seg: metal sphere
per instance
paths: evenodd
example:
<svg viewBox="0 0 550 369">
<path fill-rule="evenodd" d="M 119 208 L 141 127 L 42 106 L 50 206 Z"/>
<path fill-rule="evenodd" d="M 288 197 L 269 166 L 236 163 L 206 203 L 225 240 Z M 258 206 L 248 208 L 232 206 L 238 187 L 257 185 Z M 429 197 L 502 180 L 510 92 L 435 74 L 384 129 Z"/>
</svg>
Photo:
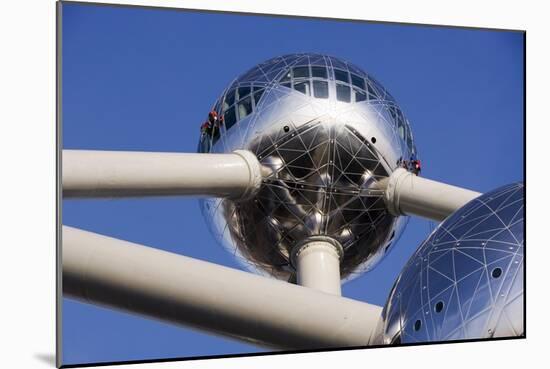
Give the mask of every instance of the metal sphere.
<svg viewBox="0 0 550 369">
<path fill-rule="evenodd" d="M 517 183 L 501 187 L 483 195 L 464 206 L 443 222 L 439 226 L 419 248 L 404 267 L 391 292 L 382 313 L 382 320 L 379 329 L 382 333 L 374 342 L 383 344 L 473 339 L 524 335 L 524 292 L 523 288 L 524 250 L 524 184 Z"/>
<path fill-rule="evenodd" d="M 394 217 L 387 212 L 378 182 L 389 175 L 416 153 L 410 125 L 393 98 L 377 81 L 354 65 L 332 56 L 308 53 L 287 55 L 271 59 L 256 66 L 233 81 L 224 91 L 213 107 L 223 122 L 202 133 L 199 145 L 199 152 L 226 153 L 239 149 L 250 150 L 272 174 L 263 181 L 260 191 L 254 198 L 243 201 L 223 199 L 206 199 L 201 201 L 203 213 L 214 235 L 251 270 L 281 279 L 289 279 L 294 271 L 288 259 L 295 245 L 311 236 L 327 236 L 339 242 L 344 251 L 341 267 L 342 278 L 346 280 L 373 267 L 400 235 L 406 223 L 407 217 Z"/>
</svg>

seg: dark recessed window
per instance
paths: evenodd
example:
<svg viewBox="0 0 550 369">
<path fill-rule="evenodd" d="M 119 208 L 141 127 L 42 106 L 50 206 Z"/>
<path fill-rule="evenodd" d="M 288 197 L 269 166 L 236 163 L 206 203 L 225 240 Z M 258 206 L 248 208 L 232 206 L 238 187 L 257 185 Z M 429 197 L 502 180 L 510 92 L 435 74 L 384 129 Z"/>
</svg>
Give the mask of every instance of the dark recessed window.
<svg viewBox="0 0 550 369">
<path fill-rule="evenodd" d="M 328 89 L 328 83 L 325 81 L 320 81 L 314 80 L 313 83 L 313 87 L 314 97 L 319 98 L 328 98 L 329 94 Z"/>
<path fill-rule="evenodd" d="M 421 327 L 422 323 L 421 320 L 416 320 L 416 322 L 415 322 L 413 327 L 415 331 L 419 331 Z"/>
<path fill-rule="evenodd" d="M 290 88 L 291 86 L 290 87 L 290 82 L 287 82 L 280 84 L 285 87 Z"/>
<path fill-rule="evenodd" d="M 294 83 L 294 89 L 298 91 L 304 93 L 302 94 L 310 95 L 310 90 L 309 81 L 305 81 L 305 82 Z"/>
<path fill-rule="evenodd" d="M 224 105 L 224 110 L 225 110 L 235 102 L 235 90 L 232 90 L 226 94 Z"/>
<path fill-rule="evenodd" d="M 312 71 L 312 76 L 314 77 L 327 79 L 327 69 L 324 67 L 317 66 L 313 66 L 311 67 Z"/>
<path fill-rule="evenodd" d="M 226 129 L 227 130 L 233 126 L 236 122 L 236 118 L 234 106 L 231 106 L 224 114 L 224 122 Z"/>
<path fill-rule="evenodd" d="M 351 100 L 351 93 L 350 88 L 349 86 L 337 84 L 336 86 L 337 98 L 338 101 L 346 102 L 350 102 Z"/>
<path fill-rule="evenodd" d="M 493 269 L 491 274 L 493 278 L 498 278 L 500 277 L 502 273 L 502 269 L 500 268 L 496 268 L 494 269 Z"/>
<path fill-rule="evenodd" d="M 265 90 L 261 89 L 263 90 L 256 91 L 254 94 L 255 105 L 258 106 L 260 100 Z"/>
<path fill-rule="evenodd" d="M 365 80 L 361 77 L 358 76 L 354 74 L 351 74 L 351 80 L 353 85 L 363 90 L 365 90 Z"/>
<path fill-rule="evenodd" d="M 250 96 L 238 102 L 238 110 L 239 120 L 244 118 L 250 114 L 252 113 L 252 103 L 251 98 Z"/>
<path fill-rule="evenodd" d="M 251 90 L 251 87 L 249 86 L 243 86 L 238 88 L 239 99 L 241 99 L 245 97 L 250 94 Z"/>
<path fill-rule="evenodd" d="M 335 80 L 340 81 L 347 83 L 349 83 L 349 73 L 346 71 L 339 70 L 334 68 Z"/>
<path fill-rule="evenodd" d="M 436 313 L 440 313 L 443 310 L 444 304 L 442 301 L 438 301 L 435 305 L 434 309 Z"/>
<path fill-rule="evenodd" d="M 364 101 L 367 99 L 366 94 L 357 90 L 354 89 L 355 101 L 355 102 L 359 102 Z"/>
<path fill-rule="evenodd" d="M 309 68 L 308 66 L 305 66 L 301 67 L 294 67 L 293 70 L 293 77 L 296 78 L 307 78 L 310 76 L 309 73 Z"/>
</svg>

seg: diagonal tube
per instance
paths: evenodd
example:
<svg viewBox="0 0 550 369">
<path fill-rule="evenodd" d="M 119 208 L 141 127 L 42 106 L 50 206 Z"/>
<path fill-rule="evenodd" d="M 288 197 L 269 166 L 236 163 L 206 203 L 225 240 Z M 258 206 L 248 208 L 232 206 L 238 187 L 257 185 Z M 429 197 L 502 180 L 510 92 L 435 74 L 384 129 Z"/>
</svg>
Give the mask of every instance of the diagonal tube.
<svg viewBox="0 0 550 369">
<path fill-rule="evenodd" d="M 308 349 L 338 347 L 366 346 L 382 312 L 380 307 L 330 294 L 171 253 L 157 249 L 69 227 L 63 225 L 62 272 L 63 270 L 63 296 L 105 306 L 176 324 L 188 326 L 264 346 L 287 349 Z"/>
</svg>

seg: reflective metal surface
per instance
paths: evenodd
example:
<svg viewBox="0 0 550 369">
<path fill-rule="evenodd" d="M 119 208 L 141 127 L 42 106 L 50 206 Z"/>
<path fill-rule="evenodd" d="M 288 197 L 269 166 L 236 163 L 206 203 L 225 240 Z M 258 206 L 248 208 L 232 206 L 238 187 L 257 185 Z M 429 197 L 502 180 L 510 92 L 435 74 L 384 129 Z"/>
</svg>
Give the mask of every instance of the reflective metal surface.
<svg viewBox="0 0 550 369">
<path fill-rule="evenodd" d="M 249 201 L 236 202 L 225 199 L 206 199 L 201 201 L 203 213 L 214 235 L 251 270 L 282 279 L 291 277 L 293 270 L 289 263 L 289 255 L 296 244 L 311 236 L 324 235 L 336 240 L 345 248 L 340 273 L 345 280 L 373 267 L 398 239 L 406 223 L 407 217 L 394 217 L 387 212 L 377 183 L 417 154 L 410 126 L 394 99 L 379 83 L 356 66 L 335 57 L 315 54 L 294 54 L 271 59 L 258 65 L 234 80 L 212 107 L 223 119 L 223 124 L 200 136 L 199 151 L 217 153 L 244 149 L 252 151 L 272 174 L 264 180 L 257 196 Z"/>
<path fill-rule="evenodd" d="M 523 288 L 524 248 L 524 187 L 522 182 L 505 186 L 483 195 L 467 204 L 442 223 L 420 247 L 404 267 L 391 292 L 382 314 L 381 329 L 384 333 L 374 341 L 379 344 L 403 343 L 515 336 L 524 334 Z"/>
</svg>

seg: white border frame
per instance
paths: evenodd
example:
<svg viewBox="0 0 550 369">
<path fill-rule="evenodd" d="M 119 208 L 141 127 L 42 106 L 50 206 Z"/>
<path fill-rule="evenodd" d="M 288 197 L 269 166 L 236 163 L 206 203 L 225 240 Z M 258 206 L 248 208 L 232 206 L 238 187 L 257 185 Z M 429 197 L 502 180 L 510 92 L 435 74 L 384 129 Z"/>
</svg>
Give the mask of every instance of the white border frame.
<svg viewBox="0 0 550 369">
<path fill-rule="evenodd" d="M 55 1 L 27 0 L 2 4 L 0 27 L 4 52 L 0 58 L 2 78 L 2 144 L 0 148 L 3 167 L 1 219 L 3 226 L 0 242 L 5 252 L 0 274 L 2 282 L 3 301 L 1 311 L 2 367 L 52 367 L 55 348 L 55 64 Z M 522 2 L 466 0 L 448 2 L 434 1 L 389 1 L 368 3 L 350 0 L 334 2 L 279 0 L 260 1 L 246 0 L 231 3 L 221 0 L 196 0 L 192 1 L 160 0 L 125 1 L 117 0 L 118 4 L 130 4 L 358 19 L 527 30 L 527 142 L 528 176 L 527 253 L 527 340 L 518 340 L 345 351 L 132 365 L 131 368 L 258 368 L 273 368 L 303 366 L 337 367 L 343 364 L 377 366 L 421 366 L 425 368 L 461 368 L 489 366 L 493 368 L 520 367 L 543 356 L 547 334 L 546 328 L 548 300 L 545 296 L 549 251 L 542 237 L 545 226 L 543 210 L 546 161 L 546 147 L 549 130 L 546 109 L 547 103 L 549 57 L 547 17 L 542 4 Z"/>
</svg>

